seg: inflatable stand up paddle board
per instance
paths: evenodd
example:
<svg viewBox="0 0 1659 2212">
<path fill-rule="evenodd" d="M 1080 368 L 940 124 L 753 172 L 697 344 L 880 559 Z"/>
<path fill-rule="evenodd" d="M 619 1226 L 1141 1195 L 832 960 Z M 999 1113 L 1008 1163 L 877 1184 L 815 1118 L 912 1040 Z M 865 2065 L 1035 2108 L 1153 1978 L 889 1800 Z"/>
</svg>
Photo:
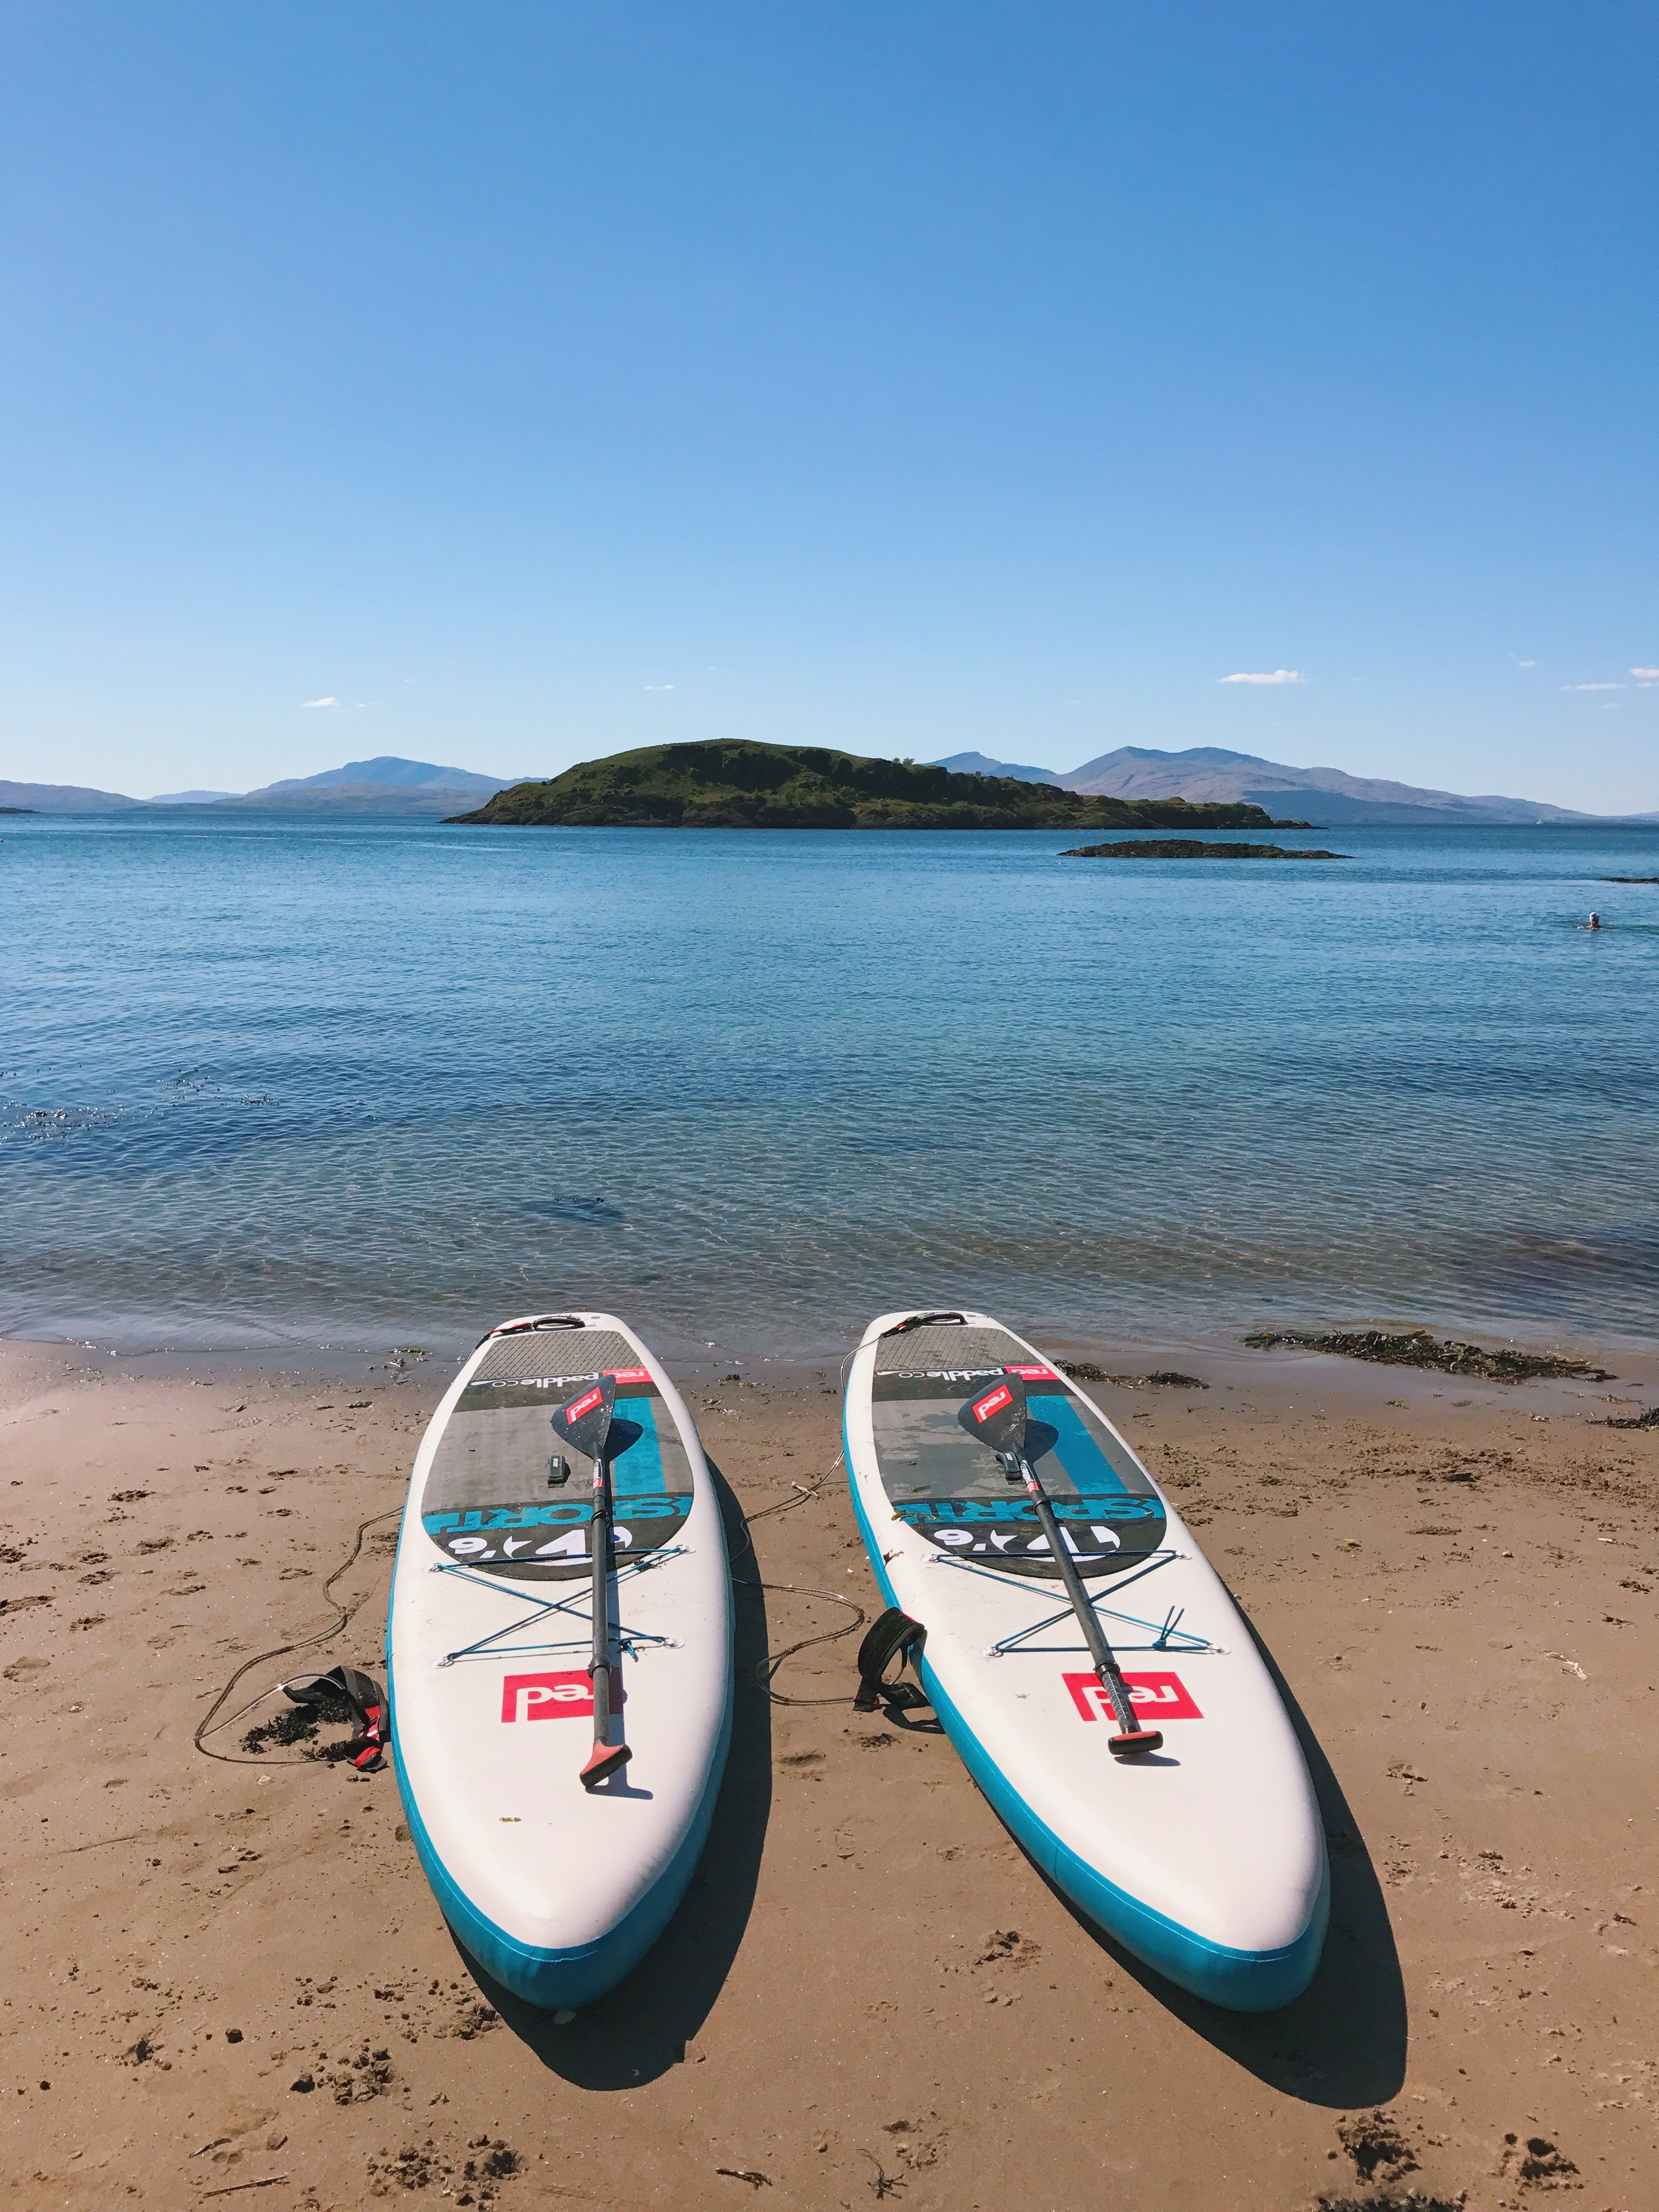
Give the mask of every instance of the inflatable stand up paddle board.
<svg viewBox="0 0 1659 2212">
<path fill-rule="evenodd" d="M 1205 1999 L 1244 2012 L 1275 2009 L 1298 1996 L 1315 1973 L 1327 1929 L 1328 1881 L 1322 1820 L 1299 1744 L 1276 1686 L 1225 1588 L 1131 1448 L 1082 1390 L 1024 1341 L 982 1313 L 891 1314 L 872 1322 L 851 1364 L 845 1403 L 845 1451 L 854 1503 L 876 1576 L 894 1618 L 872 1663 L 908 1647 L 928 1698 L 982 1792 L 1040 1869 L 1097 1924 L 1160 1973 Z"/>
<path fill-rule="evenodd" d="M 631 1970 L 661 1932 L 685 1891 L 705 1843 L 726 1756 L 732 1712 L 732 1599 L 720 1506 L 690 1413 L 659 1364 L 625 1323 L 605 1313 L 525 1317 L 492 1330 L 463 1366 L 430 1423 L 415 1463 L 395 1567 L 386 1651 L 396 1772 L 411 1833 L 428 1881 L 457 1938 L 490 1975 L 531 2003 L 574 2008 L 598 1997 Z"/>
</svg>

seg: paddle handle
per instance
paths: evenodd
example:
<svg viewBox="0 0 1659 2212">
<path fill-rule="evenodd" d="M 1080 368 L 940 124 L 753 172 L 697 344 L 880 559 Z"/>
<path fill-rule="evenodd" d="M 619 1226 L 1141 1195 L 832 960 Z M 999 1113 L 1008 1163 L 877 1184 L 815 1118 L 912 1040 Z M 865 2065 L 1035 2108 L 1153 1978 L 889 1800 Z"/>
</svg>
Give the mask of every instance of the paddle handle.
<svg viewBox="0 0 1659 2212">
<path fill-rule="evenodd" d="M 1018 1457 L 1017 1470 L 1034 1505 L 1093 1661 L 1096 1673 L 1110 1699 L 1122 1738 L 1147 1739 L 1142 1748 L 1155 1748 L 1162 1738 L 1158 1732 L 1146 1729 L 1134 1709 L 1128 1687 L 1064 1538 L 1051 1504 L 1033 1468 L 1022 1454 Z"/>
</svg>

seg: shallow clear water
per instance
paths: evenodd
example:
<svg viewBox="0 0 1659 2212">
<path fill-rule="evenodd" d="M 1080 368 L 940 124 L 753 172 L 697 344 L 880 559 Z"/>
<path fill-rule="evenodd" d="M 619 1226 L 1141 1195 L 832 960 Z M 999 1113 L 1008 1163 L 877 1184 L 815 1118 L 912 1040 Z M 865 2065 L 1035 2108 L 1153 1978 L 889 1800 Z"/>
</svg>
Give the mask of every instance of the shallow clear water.
<svg viewBox="0 0 1659 2212">
<path fill-rule="evenodd" d="M 974 1304 L 1039 1334 L 1178 1336 L 1379 1316 L 1525 1338 L 1652 1344 L 1659 1283 L 1659 887 L 1602 884 L 1607 874 L 1659 875 L 1659 830 L 1347 830 L 1304 837 L 1356 856 L 1322 864 L 1062 861 L 1063 834 L 487 831 L 428 824 L 106 819 L 0 823 L 0 1331 L 121 1346 L 459 1342 L 510 1311 L 579 1302 L 620 1308 L 673 1349 L 816 1355 L 846 1346 L 874 1310 L 915 1303 Z"/>
</svg>

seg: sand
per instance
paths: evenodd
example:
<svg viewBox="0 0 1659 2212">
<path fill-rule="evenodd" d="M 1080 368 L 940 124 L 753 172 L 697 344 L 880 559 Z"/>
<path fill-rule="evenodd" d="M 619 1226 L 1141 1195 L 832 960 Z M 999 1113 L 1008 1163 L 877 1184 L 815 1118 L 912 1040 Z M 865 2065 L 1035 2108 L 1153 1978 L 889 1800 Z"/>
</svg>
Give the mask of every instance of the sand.
<svg viewBox="0 0 1659 2212">
<path fill-rule="evenodd" d="M 294 1749 L 220 1764 L 192 1748 L 192 1730 L 235 1666 L 329 1621 L 322 1586 L 368 1517 L 395 1509 L 442 1376 L 428 1366 L 331 1375 L 149 1373 L 42 1347 L 0 1346 L 0 1666 L 6 1686 L 0 1815 L 9 1893 L 0 2063 L 4 2205 L 354 2207 L 383 2197 L 503 2207 L 900 2207 L 1049 2212 L 1119 2203 L 1145 2212 L 1403 2201 L 1498 2208 L 1548 2200 L 1638 2212 L 1657 2203 L 1655 1978 L 1659 1432 L 1595 1425 L 1655 1396 L 1646 1370 L 1609 1361 L 1643 1385 L 1477 1386 L 1310 1357 L 1239 1354 L 1199 1363 L 1211 1389 L 1102 1389 L 1237 1593 L 1299 1705 L 1331 1840 L 1335 1902 L 1326 1958 L 1308 1996 L 1279 2015 L 1245 2020 L 1185 1998 L 1111 1950 L 1043 1885 L 937 1734 L 852 1712 L 852 1638 L 787 1661 L 769 1704 L 755 1673 L 764 1655 L 854 1618 L 789 1583 L 879 1609 L 838 1468 L 835 1376 L 779 1389 L 694 1379 L 693 1412 L 737 1502 L 763 1517 L 738 1560 L 739 1645 L 737 1735 L 714 1836 L 686 1906 L 629 1983 L 563 2028 L 479 1983 L 447 1932 L 404 1834 L 392 1771 L 362 1779 Z M 392 1533 L 382 1521 L 337 1589 L 357 1611 L 343 1635 L 250 1676 L 247 1695 L 301 1664 L 379 1664 Z M 211 1741 L 233 1754 L 252 1717 Z M 1115 1372 L 1133 1356 L 1091 1347 Z"/>
</svg>

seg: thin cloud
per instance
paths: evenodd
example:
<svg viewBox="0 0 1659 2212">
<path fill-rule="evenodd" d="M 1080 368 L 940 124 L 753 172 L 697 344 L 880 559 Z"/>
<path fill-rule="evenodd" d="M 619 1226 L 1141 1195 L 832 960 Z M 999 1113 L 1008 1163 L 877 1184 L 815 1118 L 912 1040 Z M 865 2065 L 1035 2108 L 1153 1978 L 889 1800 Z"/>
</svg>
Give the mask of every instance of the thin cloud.
<svg viewBox="0 0 1659 2212">
<path fill-rule="evenodd" d="M 1535 659 L 1523 659 L 1519 662 L 1518 665 L 1522 668 L 1532 668 L 1537 665 Z"/>
<path fill-rule="evenodd" d="M 1587 682 L 1561 687 L 1564 691 L 1585 692 L 1594 693 L 1620 690 L 1624 688 L 1622 683 L 1610 682 Z"/>
<path fill-rule="evenodd" d="M 644 687 L 647 692 L 672 691 L 676 689 L 675 685 L 669 684 L 648 684 Z"/>
<path fill-rule="evenodd" d="M 1659 666 L 1638 666 L 1631 668 L 1630 674 L 1640 682 L 1646 684 L 1659 682 Z"/>
<path fill-rule="evenodd" d="M 1282 668 L 1270 672 L 1234 672 L 1216 680 L 1220 684 L 1253 685 L 1280 685 L 1302 684 L 1305 679 L 1300 672 Z"/>
<path fill-rule="evenodd" d="M 338 708 L 340 702 L 335 696 L 325 696 L 302 702 L 303 707 L 309 709 L 322 708 Z"/>
</svg>

